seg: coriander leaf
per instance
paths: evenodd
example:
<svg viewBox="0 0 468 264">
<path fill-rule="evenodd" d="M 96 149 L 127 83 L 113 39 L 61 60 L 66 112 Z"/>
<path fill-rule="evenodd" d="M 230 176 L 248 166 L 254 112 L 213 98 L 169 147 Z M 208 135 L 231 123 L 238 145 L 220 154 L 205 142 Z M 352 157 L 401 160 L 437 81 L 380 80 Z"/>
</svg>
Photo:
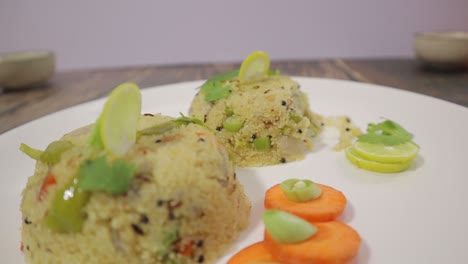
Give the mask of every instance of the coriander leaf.
<svg viewBox="0 0 468 264">
<path fill-rule="evenodd" d="M 237 77 L 239 70 L 234 70 L 229 72 L 224 73 L 214 76 L 206 81 L 201 87 L 201 91 L 205 96 L 205 100 L 209 102 L 213 102 L 226 97 L 229 96 L 230 90 L 229 85 L 224 85 L 224 82 L 230 79 Z"/>
<path fill-rule="evenodd" d="M 225 85 L 220 81 L 210 81 L 203 85 L 201 91 L 205 96 L 205 100 L 209 102 L 212 102 L 228 97 L 230 93 L 230 89 L 231 89 L 229 85 Z"/>
<path fill-rule="evenodd" d="M 109 164 L 104 155 L 94 160 L 85 161 L 81 166 L 78 172 L 78 186 L 85 191 L 103 191 L 115 195 L 122 194 L 126 192 L 129 188 L 136 169 L 136 166 L 123 160 L 117 160 Z"/>
<path fill-rule="evenodd" d="M 225 81 L 233 78 L 238 76 L 239 72 L 239 70 L 233 70 L 233 71 L 222 73 L 212 77 L 209 79 L 207 80 L 210 81 Z"/>
<path fill-rule="evenodd" d="M 368 133 L 377 134 L 382 133 L 380 134 L 389 135 L 397 135 L 397 136 L 411 140 L 412 136 L 411 134 L 398 124 L 397 123 L 390 120 L 386 120 L 386 121 L 376 124 L 369 124 L 368 129 L 367 128 Z"/>
<path fill-rule="evenodd" d="M 402 144 L 406 142 L 411 141 L 413 135 L 398 124 L 390 120 L 385 121 L 377 124 L 369 123 L 367 130 L 368 133 L 358 137 L 358 141 L 375 144 L 394 145 Z"/>
</svg>

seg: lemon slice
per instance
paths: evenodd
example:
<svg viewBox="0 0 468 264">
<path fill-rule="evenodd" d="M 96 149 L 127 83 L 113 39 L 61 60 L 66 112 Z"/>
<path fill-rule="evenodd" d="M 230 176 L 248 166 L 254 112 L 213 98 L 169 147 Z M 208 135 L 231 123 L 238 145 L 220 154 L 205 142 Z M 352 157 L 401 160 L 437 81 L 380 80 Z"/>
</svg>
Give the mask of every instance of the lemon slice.
<svg viewBox="0 0 468 264">
<path fill-rule="evenodd" d="M 345 151 L 346 157 L 354 164 L 358 167 L 364 169 L 376 172 L 388 173 L 392 173 L 399 172 L 406 170 L 411 164 L 412 160 L 404 162 L 394 163 L 386 163 L 378 162 L 366 159 L 359 155 L 353 147 L 348 147 Z"/>
<path fill-rule="evenodd" d="M 419 147 L 412 142 L 408 142 L 401 144 L 391 146 L 387 146 L 382 144 L 376 144 L 357 141 L 354 145 L 354 151 L 360 156 L 368 160 L 385 163 L 399 163 L 409 161 L 413 159 L 417 155 L 419 151 Z"/>
<path fill-rule="evenodd" d="M 137 127 L 138 120 L 141 112 L 141 95 L 139 87 L 133 83 L 123 83 L 113 90 L 108 99 L 105 105 L 101 115 L 97 120 L 91 136 L 90 145 L 97 147 L 102 147 L 109 152 L 118 156 L 125 154 L 136 141 Z"/>
<path fill-rule="evenodd" d="M 242 63 L 240 68 L 238 77 L 240 82 L 250 82 L 257 81 L 261 79 L 268 74 L 268 71 L 270 67 L 270 60 L 269 56 L 266 52 L 262 51 L 255 51 L 247 56 L 245 60 Z"/>
</svg>

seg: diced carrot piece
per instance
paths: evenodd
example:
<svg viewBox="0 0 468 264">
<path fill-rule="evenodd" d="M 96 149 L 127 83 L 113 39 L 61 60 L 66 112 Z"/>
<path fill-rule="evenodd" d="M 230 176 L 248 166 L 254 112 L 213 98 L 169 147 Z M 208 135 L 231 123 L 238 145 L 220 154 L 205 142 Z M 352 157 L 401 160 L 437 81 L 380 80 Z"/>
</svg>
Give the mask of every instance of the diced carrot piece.
<svg viewBox="0 0 468 264">
<path fill-rule="evenodd" d="M 178 248 L 177 252 L 182 255 L 189 257 L 192 257 L 194 253 L 193 251 L 194 251 L 193 247 L 195 242 L 192 240 L 189 241 L 189 242 L 182 245 Z"/>
<path fill-rule="evenodd" d="M 265 244 L 268 250 L 275 258 L 284 263 L 293 264 L 343 264 L 350 260 L 357 255 L 361 243 L 361 239 L 359 235 L 354 229 L 343 223 L 336 221 L 331 221 L 327 222 L 322 222 L 314 223 L 318 230 L 316 234 L 312 236 L 308 239 L 302 242 L 289 244 L 283 244 L 276 241 L 265 230 Z"/>
<path fill-rule="evenodd" d="M 48 192 L 48 188 L 51 186 L 56 184 L 56 180 L 55 175 L 51 174 L 53 173 L 48 173 L 43 182 L 39 191 L 37 198 L 38 201 L 43 201 L 43 200 L 46 196 Z"/>
<path fill-rule="evenodd" d="M 291 213 L 310 222 L 321 222 L 334 220 L 336 218 L 343 212 L 347 202 L 343 193 L 331 187 L 320 184 L 316 184 L 322 189 L 322 193 L 318 198 L 304 202 L 297 202 L 289 200 L 284 193 L 279 184 L 268 189 L 265 196 L 264 205 L 266 209 L 276 209 Z"/>
</svg>

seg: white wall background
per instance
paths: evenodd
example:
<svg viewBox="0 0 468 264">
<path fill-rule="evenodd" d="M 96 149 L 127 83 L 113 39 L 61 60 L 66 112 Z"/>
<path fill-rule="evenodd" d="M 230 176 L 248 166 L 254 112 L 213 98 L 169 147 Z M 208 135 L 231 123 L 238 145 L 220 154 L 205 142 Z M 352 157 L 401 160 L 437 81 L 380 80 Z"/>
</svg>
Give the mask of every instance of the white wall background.
<svg viewBox="0 0 468 264">
<path fill-rule="evenodd" d="M 127 1 L 121 0 L 85 0 L 77 1 L 55 0 L 0 0 L 0 53 L 33 49 L 48 49 L 56 52 L 59 70 L 133 65 L 239 61 L 253 50 L 263 49 L 269 52 L 273 59 L 295 59 L 412 56 L 411 38 L 414 32 L 426 30 L 468 30 L 468 0 L 326 0 L 318 1 L 308 0 L 286 1 L 264 0 L 237 0 L 233 1 L 209 0 L 164 1 L 156 0 Z"/>
</svg>

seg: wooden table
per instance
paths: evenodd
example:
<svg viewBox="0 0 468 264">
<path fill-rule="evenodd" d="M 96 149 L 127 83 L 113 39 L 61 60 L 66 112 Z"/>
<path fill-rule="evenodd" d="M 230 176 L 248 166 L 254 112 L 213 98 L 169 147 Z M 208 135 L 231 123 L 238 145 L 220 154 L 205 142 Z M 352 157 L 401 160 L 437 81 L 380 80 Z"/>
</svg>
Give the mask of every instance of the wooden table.
<svg viewBox="0 0 468 264">
<path fill-rule="evenodd" d="M 239 64 L 229 64 L 211 65 L 196 65 L 155 66 L 74 71 L 57 73 L 51 81 L 44 86 L 17 92 L 4 91 L 0 90 L 0 134 L 34 119 L 71 106 L 105 96 L 120 83 L 127 81 L 135 82 L 143 88 L 183 81 L 206 79 L 213 75 L 239 67 Z M 416 61 L 409 59 L 340 60 L 339 60 L 306 61 L 294 61 L 274 62 L 271 68 L 279 68 L 283 74 L 349 80 L 383 85 L 428 95 L 468 107 L 468 71 L 445 73 L 423 70 Z"/>
</svg>

